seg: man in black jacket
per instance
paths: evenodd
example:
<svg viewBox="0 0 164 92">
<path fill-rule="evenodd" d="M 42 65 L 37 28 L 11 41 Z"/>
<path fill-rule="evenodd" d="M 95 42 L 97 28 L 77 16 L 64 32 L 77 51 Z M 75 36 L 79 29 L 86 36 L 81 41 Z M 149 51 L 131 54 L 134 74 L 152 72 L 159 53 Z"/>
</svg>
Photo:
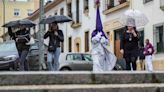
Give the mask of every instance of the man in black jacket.
<svg viewBox="0 0 164 92">
<path fill-rule="evenodd" d="M 57 71 L 59 67 L 59 58 L 61 50 L 60 49 L 60 43 L 64 41 L 64 36 L 62 31 L 58 29 L 58 27 L 57 23 L 52 23 L 51 25 L 50 23 L 49 29 L 44 36 L 44 40 L 45 39 L 49 37 L 49 44 L 48 48 L 47 61 L 48 69 L 51 71 Z M 52 60 L 54 59 L 54 64 Z"/>
<path fill-rule="evenodd" d="M 26 42 L 27 44 L 30 40 L 30 30 L 27 30 L 25 25 L 22 25 L 18 27 L 20 28 L 17 32 L 13 33 L 11 28 L 8 28 L 8 31 L 10 36 L 14 41 L 15 39 L 17 49 L 19 54 L 20 67 L 19 65 L 19 67 L 21 71 L 28 70 L 28 65 L 26 59 L 26 57 L 28 53 L 30 46 L 31 45 L 26 45 Z"/>
</svg>

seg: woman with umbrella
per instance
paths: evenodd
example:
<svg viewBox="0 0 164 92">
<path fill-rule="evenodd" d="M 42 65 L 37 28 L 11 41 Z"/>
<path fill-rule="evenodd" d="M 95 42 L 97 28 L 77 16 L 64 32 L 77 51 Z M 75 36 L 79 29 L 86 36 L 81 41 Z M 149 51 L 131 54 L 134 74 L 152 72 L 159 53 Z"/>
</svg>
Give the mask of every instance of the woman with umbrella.
<svg viewBox="0 0 164 92">
<path fill-rule="evenodd" d="M 99 0 L 97 0 L 97 13 L 96 24 L 96 28 L 92 33 L 91 44 L 92 42 L 92 53 L 91 51 L 93 58 L 93 71 L 100 72 L 105 71 L 109 71 L 113 69 L 116 63 L 116 57 L 106 48 L 108 44 L 108 38 L 105 34 L 103 30 L 102 24 L 99 11 Z"/>
<path fill-rule="evenodd" d="M 61 30 L 60 31 L 56 22 L 52 22 L 54 23 L 49 24 L 49 29 L 44 36 L 44 40 L 45 39 L 49 37 L 49 43 L 48 48 L 47 61 L 48 69 L 51 71 L 57 71 L 59 67 L 59 61 L 60 51 L 61 53 L 60 48 L 60 43 L 64 41 L 64 36 L 62 31 Z M 53 61 L 54 59 L 54 63 Z"/>
<path fill-rule="evenodd" d="M 127 24 L 125 32 L 123 32 L 123 36 L 122 37 L 120 45 L 121 44 L 120 50 L 121 48 L 121 53 L 122 53 L 126 61 L 126 70 L 131 70 L 131 66 L 130 64 L 132 63 L 133 70 L 136 70 L 136 63 L 139 52 L 138 50 L 139 50 L 138 44 L 139 40 L 139 35 L 137 31 L 136 32 L 135 20 L 133 19 L 129 19 L 128 23 Z"/>
<path fill-rule="evenodd" d="M 14 31 L 13 33 L 10 27 L 8 28 L 9 30 L 8 31 L 10 36 L 14 41 L 15 39 L 17 49 L 18 51 L 19 56 L 20 66 L 19 67 L 21 71 L 28 70 L 28 65 L 26 59 L 26 57 L 28 53 L 30 46 L 30 45 L 25 44 L 28 43 L 30 40 L 30 30 L 27 30 L 25 25 L 20 25 L 18 26 L 19 30 L 18 31 L 14 33 Z"/>
<path fill-rule="evenodd" d="M 72 21 L 72 19 L 66 16 L 62 15 L 54 15 L 56 16 L 51 16 L 47 18 L 40 21 L 40 24 L 49 24 L 49 30 L 45 33 L 44 38 L 45 39 L 49 37 L 48 53 L 47 57 L 47 61 L 48 69 L 51 71 L 57 71 L 59 67 L 59 57 L 61 52 L 60 49 L 60 43 L 64 41 L 64 36 L 62 30 L 59 30 L 59 28 L 57 24 L 58 23 L 60 23 Z M 54 63 L 53 61 L 54 59 Z"/>
<path fill-rule="evenodd" d="M 19 20 L 10 22 L 4 25 L 4 27 L 8 27 L 8 32 L 10 36 L 14 41 L 15 39 L 17 50 L 18 50 L 20 65 L 19 67 L 21 71 L 28 70 L 28 64 L 26 60 L 26 57 L 28 53 L 30 46 L 28 43 L 30 40 L 30 30 L 26 29 L 31 27 L 36 25 L 29 20 L 23 19 L 24 20 Z M 19 28 L 19 30 L 15 32 L 14 33 L 12 29 L 14 28 Z"/>
<path fill-rule="evenodd" d="M 139 34 L 136 29 L 136 27 L 143 26 L 147 24 L 148 23 L 148 19 L 147 18 L 144 14 L 137 10 L 129 10 L 125 12 L 121 18 L 121 21 L 120 21 L 124 26 L 125 24 L 125 29 L 122 35 L 122 37 L 120 43 L 120 49 L 121 49 L 120 51 L 123 55 L 124 59 L 125 57 L 126 63 L 126 70 L 132 70 L 130 69 L 136 70 L 137 65 L 136 62 L 139 55 Z M 131 62 L 132 64 L 132 69 L 131 66 Z"/>
</svg>

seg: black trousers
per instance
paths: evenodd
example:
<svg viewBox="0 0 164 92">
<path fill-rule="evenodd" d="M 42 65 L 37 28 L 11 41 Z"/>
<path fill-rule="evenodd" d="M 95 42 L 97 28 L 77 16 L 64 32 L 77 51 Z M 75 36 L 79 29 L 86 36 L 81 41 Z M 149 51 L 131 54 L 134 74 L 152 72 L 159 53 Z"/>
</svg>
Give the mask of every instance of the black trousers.
<svg viewBox="0 0 164 92">
<path fill-rule="evenodd" d="M 136 70 L 137 66 L 136 61 L 137 61 L 137 57 L 125 57 L 126 63 L 126 70 L 131 70 L 131 62 L 132 64 L 133 70 Z"/>
</svg>

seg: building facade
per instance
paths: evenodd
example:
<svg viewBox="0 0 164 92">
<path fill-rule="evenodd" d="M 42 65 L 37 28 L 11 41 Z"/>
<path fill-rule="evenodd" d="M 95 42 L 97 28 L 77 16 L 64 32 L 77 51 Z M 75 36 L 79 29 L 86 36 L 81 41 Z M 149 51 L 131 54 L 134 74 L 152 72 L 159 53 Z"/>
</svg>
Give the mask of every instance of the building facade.
<svg viewBox="0 0 164 92">
<path fill-rule="evenodd" d="M 122 1 L 122 3 L 118 5 L 118 1 L 117 3 L 116 0 L 106 0 L 106 2 L 110 2 L 109 5 L 107 3 L 107 6 L 111 6 L 113 7 L 107 8 L 105 9 L 103 13 L 105 16 L 106 21 L 104 21 L 105 29 L 105 30 L 110 31 L 112 39 L 111 42 L 112 46 L 111 48 L 114 52 L 118 58 L 121 58 L 122 56 L 120 52 L 120 34 L 123 32 L 121 31 L 123 27 L 119 22 L 119 19 L 124 12 L 129 9 L 134 9 L 138 10 L 142 12 L 148 17 L 149 21 L 149 23 L 144 27 L 137 28 L 141 36 L 140 41 L 143 44 L 145 39 L 150 39 L 150 42 L 154 45 L 156 53 L 153 57 L 153 64 L 155 69 L 158 70 L 164 70 L 164 66 L 163 68 L 164 62 L 164 35 L 164 13 L 164 1 L 162 0 L 129 0 L 131 1 L 126 0 L 122 0 Z M 120 1 L 121 1 L 121 0 L 117 0 Z"/>
<path fill-rule="evenodd" d="M 125 11 L 129 9 L 135 9 L 139 10 L 145 14 L 148 18 L 149 19 L 149 23 L 144 27 L 137 28 L 141 35 L 141 40 L 140 42 L 144 43 L 144 40 L 148 38 L 150 41 L 154 46 L 157 53 L 154 55 L 153 59 L 153 63 L 156 70 L 164 70 L 164 66 L 163 68 L 164 62 L 164 23 L 164 4 L 163 0 L 100 0 L 100 9 L 101 17 L 104 29 L 104 30 L 109 38 L 109 43 L 108 49 L 112 52 L 118 57 L 116 58 L 122 58 L 122 56 L 120 52 L 120 37 L 122 33 L 122 31 L 124 27 L 120 22 L 120 18 Z M 51 16 L 54 15 L 65 15 L 70 17 L 74 20 L 72 22 L 59 24 L 59 28 L 62 29 L 65 37 L 65 40 L 62 46 L 62 51 L 65 52 L 90 52 L 91 50 L 91 34 L 94 29 L 95 29 L 96 17 L 96 10 L 95 1 L 97 0 L 54 0 L 53 2 L 45 6 L 45 17 Z M 32 20 L 37 24 L 39 23 L 39 11 L 38 11 L 28 18 Z M 47 29 L 48 31 L 48 25 L 45 25 L 45 33 Z M 38 27 L 36 27 L 35 32 L 39 31 L 38 30 Z M 48 38 L 44 43 L 48 44 Z"/>
<path fill-rule="evenodd" d="M 0 35 L 1 39 L 0 43 L 1 42 L 3 41 L 2 37 L 3 38 L 2 36 L 5 36 L 6 32 L 5 30 L 7 29 L 1 27 L 4 23 L 6 23 L 10 21 L 21 19 L 27 18 L 26 17 L 31 15 L 37 8 L 38 10 L 39 4 L 39 0 L 0 0 L 0 12 L 1 10 L 0 14 Z M 6 39 L 7 41 L 7 38 Z"/>
<path fill-rule="evenodd" d="M 96 17 L 96 13 L 95 0 L 54 0 L 53 2 L 48 5 L 45 6 L 45 17 L 51 16 L 54 15 L 65 15 L 70 17 L 74 20 L 71 22 L 67 23 L 63 23 L 59 24 L 59 28 L 62 29 L 65 36 L 65 40 L 63 44 L 63 51 L 66 52 L 89 52 L 91 49 L 91 34 L 92 32 L 95 28 Z M 28 18 L 32 20 L 37 24 L 39 23 L 39 9 L 38 12 L 35 13 L 31 16 Z M 46 45 L 47 44 L 49 40 L 45 40 Z M 45 32 L 47 29 L 48 25 L 46 25 Z M 38 27 L 36 27 L 36 32 L 38 29 Z M 102 10 L 100 6 L 100 10 L 102 13 L 101 9 Z M 102 19 L 103 21 L 103 16 Z"/>
</svg>

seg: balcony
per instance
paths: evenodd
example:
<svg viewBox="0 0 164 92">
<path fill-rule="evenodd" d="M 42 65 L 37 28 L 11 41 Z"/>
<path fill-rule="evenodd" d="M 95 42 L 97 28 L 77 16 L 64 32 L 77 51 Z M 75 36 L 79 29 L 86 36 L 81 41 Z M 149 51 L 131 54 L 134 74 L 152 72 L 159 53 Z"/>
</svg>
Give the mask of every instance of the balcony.
<svg viewBox="0 0 164 92">
<path fill-rule="evenodd" d="M 125 0 L 120 0 L 120 2 L 116 2 L 119 4 L 112 4 L 114 5 L 110 4 L 106 4 L 105 6 L 105 10 L 104 8 L 103 14 L 107 15 L 108 14 L 112 13 L 123 8 L 130 6 L 130 2 Z"/>
<path fill-rule="evenodd" d="M 82 20 L 82 15 L 81 17 L 82 13 L 80 10 L 78 14 L 78 12 L 74 12 L 72 13 L 72 17 L 73 21 L 71 25 L 72 28 L 77 28 L 81 26 Z"/>
<path fill-rule="evenodd" d="M 164 0 L 160 0 L 160 7 L 164 12 Z"/>
</svg>

